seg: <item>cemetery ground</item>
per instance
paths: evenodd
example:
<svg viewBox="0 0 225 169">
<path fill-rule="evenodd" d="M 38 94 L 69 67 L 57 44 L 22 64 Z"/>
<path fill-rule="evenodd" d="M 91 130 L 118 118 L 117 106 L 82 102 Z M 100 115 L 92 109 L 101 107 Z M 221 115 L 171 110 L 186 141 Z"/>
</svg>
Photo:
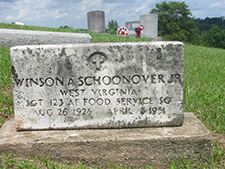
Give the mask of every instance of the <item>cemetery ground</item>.
<svg viewBox="0 0 225 169">
<path fill-rule="evenodd" d="M 171 160 L 171 164 L 170 168 L 225 168 L 225 91 L 225 50 L 222 49 L 210 48 L 185 44 L 185 52 L 184 59 L 185 57 L 184 90 L 184 112 L 194 112 L 196 116 L 200 119 L 211 132 L 213 139 L 213 150 L 211 159 L 202 159 L 198 161 L 189 161 L 188 159 L 184 159 L 181 161 Z M 9 48 L 0 47 L 0 126 L 2 125 L 8 120 L 13 117 L 13 100 L 12 93 L 11 70 Z M 36 157 L 36 158 L 31 157 L 28 159 L 21 159 L 20 157 L 8 152 L 8 153 L 0 155 L 0 168 L 89 168 L 81 164 L 75 164 L 59 163 L 54 161 L 49 158 Z M 148 41 L 148 39 L 142 38 L 137 39 L 132 37 L 124 38 L 113 35 L 90 33 L 93 38 L 93 42 L 125 42 L 144 41 Z M 71 29 L 59 29 L 28 26 L 23 26 L 7 24 L 0 24 L 0 28 L 10 28 L 34 30 L 72 32 L 77 32 L 88 33 L 83 31 L 78 31 Z M 117 168 L 118 166 L 109 161 L 109 168 Z M 129 164 L 126 166 L 120 168 L 128 168 Z M 151 166 L 144 166 L 147 168 L 151 168 Z M 93 168 L 97 168 L 96 166 L 92 166 Z"/>
</svg>

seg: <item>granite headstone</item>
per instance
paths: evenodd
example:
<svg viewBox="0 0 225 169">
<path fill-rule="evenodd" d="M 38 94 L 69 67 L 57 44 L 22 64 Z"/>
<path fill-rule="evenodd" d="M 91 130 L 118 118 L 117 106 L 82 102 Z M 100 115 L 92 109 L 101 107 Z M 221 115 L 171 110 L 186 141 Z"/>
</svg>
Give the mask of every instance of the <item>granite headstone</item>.
<svg viewBox="0 0 225 169">
<path fill-rule="evenodd" d="M 152 127 L 153 126 L 181 126 L 184 120 L 183 109 L 183 80 L 184 58 L 184 50 L 183 43 L 179 42 L 140 42 L 138 43 L 105 43 L 87 44 L 53 45 L 19 46 L 11 47 L 11 57 L 15 121 L 17 130 L 69 129 L 104 128 Z"/>
</svg>

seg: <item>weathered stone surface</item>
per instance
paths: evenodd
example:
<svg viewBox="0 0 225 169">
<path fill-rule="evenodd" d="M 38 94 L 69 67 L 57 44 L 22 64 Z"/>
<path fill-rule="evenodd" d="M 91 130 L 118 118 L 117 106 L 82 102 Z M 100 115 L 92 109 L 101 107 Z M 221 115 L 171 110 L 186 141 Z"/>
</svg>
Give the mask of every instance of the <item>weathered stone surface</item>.
<svg viewBox="0 0 225 169">
<path fill-rule="evenodd" d="M 105 12 L 103 11 L 97 10 L 93 10 L 95 11 L 91 11 L 87 12 L 87 17 L 88 27 L 88 31 L 91 32 L 101 33 L 105 33 Z"/>
<path fill-rule="evenodd" d="M 16 126 L 17 130 L 59 129 L 92 128 L 114 128 L 137 127 L 164 126 L 180 126 L 183 122 L 183 78 L 184 58 L 183 43 L 179 42 L 144 42 L 140 43 L 117 43 L 62 45 L 48 45 L 15 47 L 11 48 L 12 75 L 13 85 L 14 106 Z"/>
<path fill-rule="evenodd" d="M 151 165 L 158 168 L 168 168 L 170 160 L 174 158 L 181 159 L 183 156 L 197 161 L 201 157 L 210 157 L 212 148 L 211 141 L 211 136 L 209 130 L 191 113 L 185 113 L 185 120 L 183 126 L 179 127 L 168 127 L 125 129 L 119 129 L 83 130 L 46 131 L 28 131 L 16 132 L 14 118 L 4 124 L 0 130 L 0 152 L 2 153 L 10 151 L 17 154 L 21 157 L 36 156 L 38 155 L 46 157 L 51 157 L 55 160 L 60 161 L 68 161 L 72 163 L 78 163 L 79 161 L 85 164 L 92 165 L 102 166 L 106 168 L 112 159 L 114 164 L 121 165 L 129 164 L 134 166 L 134 168 L 141 168 L 141 164 L 146 165 Z"/>
<path fill-rule="evenodd" d="M 38 31 L 23 30 L 9 29 L 0 29 L 0 46 L 7 46 L 12 47 L 10 46 L 25 45 L 29 45 L 48 44 L 64 44 L 83 43 L 89 43 L 93 41 L 92 37 L 88 34 L 80 33 L 72 33 L 58 32 Z"/>
<path fill-rule="evenodd" d="M 157 41 L 158 37 L 158 15 L 156 14 L 143 14 L 145 15 L 140 15 L 140 24 L 145 26 L 145 30 L 144 28 L 142 36 L 149 38 L 156 39 Z"/>
</svg>

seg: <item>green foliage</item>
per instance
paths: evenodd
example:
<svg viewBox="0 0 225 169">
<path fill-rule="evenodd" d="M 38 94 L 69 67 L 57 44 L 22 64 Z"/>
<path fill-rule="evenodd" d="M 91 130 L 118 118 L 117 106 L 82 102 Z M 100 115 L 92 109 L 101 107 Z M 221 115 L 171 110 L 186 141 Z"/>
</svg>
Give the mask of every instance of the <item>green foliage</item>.
<svg viewBox="0 0 225 169">
<path fill-rule="evenodd" d="M 22 159 L 18 157 L 13 155 L 14 154 L 7 152 L 9 153 L 3 154 L 5 155 L 0 156 L 0 168 L 5 169 L 38 169 L 42 168 L 51 169 L 93 169 L 90 167 L 85 166 L 81 163 L 80 163 L 77 165 L 70 165 L 67 163 L 59 163 L 54 161 L 50 158 L 44 158 L 37 156 L 36 158 L 30 157 L 26 159 Z"/>
<path fill-rule="evenodd" d="M 207 17 L 204 19 L 199 18 L 195 19 L 195 25 L 197 26 L 201 33 L 205 31 L 207 31 L 211 28 L 213 24 L 217 25 L 220 29 L 225 29 L 225 16 L 221 16 L 223 17 L 213 17 L 211 18 Z"/>
<path fill-rule="evenodd" d="M 159 35 L 163 37 L 164 39 L 169 40 L 176 40 L 186 42 L 192 42 L 195 37 L 196 39 L 196 35 L 200 36 L 196 33 L 196 29 L 194 23 L 194 18 L 192 18 L 192 14 L 185 3 L 186 2 L 179 2 L 171 1 L 167 3 L 168 2 L 164 1 L 161 3 L 157 3 L 155 8 L 150 11 L 150 13 L 154 13 L 158 15 Z"/>
<path fill-rule="evenodd" d="M 208 32 L 204 34 L 202 38 L 203 38 L 203 44 L 206 46 L 210 47 L 221 48 L 225 49 L 225 29 L 223 30 L 222 30 L 216 25 L 212 25 L 211 29 Z"/>
<path fill-rule="evenodd" d="M 70 27 L 68 28 L 70 29 L 65 29 L 63 26 L 59 28 L 42 27 L 38 26 L 21 25 L 9 24 L 4 23 L 0 23 L 0 28 L 10 29 L 14 29 L 29 30 L 45 31 L 61 32 L 65 32 L 78 33 L 87 33 L 89 32 L 85 29 L 74 29 Z"/>
<path fill-rule="evenodd" d="M 216 168 L 214 169 L 221 168 L 225 168 L 225 164 L 223 160 L 221 159 L 225 159 L 225 148 L 220 145 L 221 144 L 217 142 L 219 141 L 217 141 L 213 143 L 213 147 L 214 151 L 212 155 L 211 161 L 208 159 L 201 158 L 198 162 L 194 163 L 192 160 L 184 158 L 184 156 L 181 160 L 176 159 L 171 161 L 170 169 L 197 169 Z"/>
<path fill-rule="evenodd" d="M 107 28 L 107 32 L 110 34 L 117 34 L 117 30 L 119 27 L 117 21 L 112 20 L 108 22 Z"/>
<path fill-rule="evenodd" d="M 9 48 L 1 47 L 0 50 L 0 128 L 3 123 L 4 123 L 6 119 L 11 118 L 13 115 L 13 101 L 12 94 L 11 89 L 12 91 L 11 73 L 11 64 L 10 59 Z"/>
<path fill-rule="evenodd" d="M 108 34 L 94 33 L 90 32 L 89 34 L 92 36 L 93 40 L 94 43 L 105 42 L 139 42 L 148 41 L 148 42 L 151 41 L 147 38 L 137 38 L 129 36 L 127 37 L 120 37 L 116 35 L 112 34 Z"/>
<path fill-rule="evenodd" d="M 0 66 L 1 64 L 0 71 L 0 88 L 2 88 L 9 87 L 11 84 L 11 64 L 10 59 L 9 48 L 5 47 L 1 47 L 0 54 Z"/>
<path fill-rule="evenodd" d="M 72 29 L 74 28 L 67 26 L 69 25 L 64 25 L 66 26 L 61 26 L 58 28 L 68 29 Z"/>
</svg>

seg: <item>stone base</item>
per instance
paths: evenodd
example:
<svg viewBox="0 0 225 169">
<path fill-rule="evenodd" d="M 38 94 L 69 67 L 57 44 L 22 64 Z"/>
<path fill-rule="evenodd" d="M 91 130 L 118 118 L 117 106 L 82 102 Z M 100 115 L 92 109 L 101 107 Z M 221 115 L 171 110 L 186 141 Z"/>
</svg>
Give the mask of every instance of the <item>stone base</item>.
<svg viewBox="0 0 225 169">
<path fill-rule="evenodd" d="M 150 165 L 159 168 L 163 168 L 169 165 L 171 159 L 178 158 L 187 157 L 191 159 L 196 160 L 202 157 L 210 157 L 212 148 L 211 139 L 211 135 L 208 129 L 191 113 L 185 113 L 185 118 L 183 126 L 179 127 L 142 128 L 126 129 L 78 130 L 50 131 L 33 131 L 17 132 L 15 128 L 15 121 L 12 119 L 5 123 L 0 130 L 0 153 L 2 153 L 10 151 L 17 154 L 21 157 L 27 157 L 30 155 L 34 157 L 38 155 L 45 157 L 52 157 L 52 159 L 59 161 L 64 161 L 66 160 L 72 163 L 76 163 L 81 162 L 88 165 L 107 167 L 111 160 L 117 165 L 124 165 L 126 164 L 134 166 L 134 168 L 140 168 L 142 164 L 145 165 Z"/>
</svg>

